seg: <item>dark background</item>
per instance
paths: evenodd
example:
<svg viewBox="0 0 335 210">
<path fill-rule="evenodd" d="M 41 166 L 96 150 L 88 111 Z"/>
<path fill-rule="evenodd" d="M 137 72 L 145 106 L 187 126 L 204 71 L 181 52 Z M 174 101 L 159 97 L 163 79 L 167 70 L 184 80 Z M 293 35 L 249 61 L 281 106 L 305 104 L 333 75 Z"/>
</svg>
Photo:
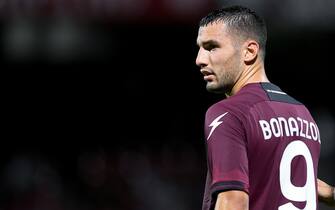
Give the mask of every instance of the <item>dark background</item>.
<svg viewBox="0 0 335 210">
<path fill-rule="evenodd" d="M 270 80 L 309 107 L 321 130 L 322 148 L 319 171 L 319 177 L 334 186 L 335 182 L 334 158 L 335 154 L 334 131 L 334 110 L 332 76 L 335 27 L 334 4 L 324 0 L 315 5 L 281 1 L 281 3 L 256 1 L 204 1 L 200 0 L 168 1 L 131 0 L 127 1 L 28 1 L 18 1 L 2 1 L 0 8 L 2 15 L 0 27 L 1 49 L 1 60 L 3 76 L 3 137 L 1 149 L 0 186 L 0 209 L 82 209 L 97 210 L 118 209 L 122 210 L 173 209 L 200 209 L 205 178 L 206 160 L 202 128 L 206 108 L 223 97 L 207 93 L 199 69 L 195 64 L 197 52 L 196 39 L 199 19 L 212 9 L 231 4 L 241 3 L 254 9 L 262 14 L 268 24 L 268 45 L 265 65 Z M 330 209 L 321 204 L 321 210 Z"/>
</svg>

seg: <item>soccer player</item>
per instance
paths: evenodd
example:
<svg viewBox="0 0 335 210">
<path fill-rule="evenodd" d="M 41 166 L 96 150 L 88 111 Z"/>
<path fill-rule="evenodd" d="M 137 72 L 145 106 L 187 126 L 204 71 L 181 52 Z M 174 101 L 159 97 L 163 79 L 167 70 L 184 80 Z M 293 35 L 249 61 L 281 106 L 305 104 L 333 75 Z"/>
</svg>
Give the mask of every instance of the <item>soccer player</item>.
<svg viewBox="0 0 335 210">
<path fill-rule="evenodd" d="M 209 92 L 226 94 L 227 98 L 211 106 L 206 112 L 205 125 L 205 139 L 207 147 L 208 170 L 202 210 L 296 210 L 300 209 L 311 210 L 318 210 L 318 195 L 331 204 L 333 189 L 330 185 L 317 189 L 317 172 L 321 141 L 318 127 L 307 108 L 297 100 L 292 97 L 268 80 L 264 67 L 265 49 L 267 34 L 266 26 L 263 19 L 250 9 L 239 6 L 233 6 L 213 11 L 201 20 L 197 40 L 199 48 L 196 62 L 207 83 L 206 88 Z M 318 190 L 324 194 L 318 194 Z"/>
</svg>

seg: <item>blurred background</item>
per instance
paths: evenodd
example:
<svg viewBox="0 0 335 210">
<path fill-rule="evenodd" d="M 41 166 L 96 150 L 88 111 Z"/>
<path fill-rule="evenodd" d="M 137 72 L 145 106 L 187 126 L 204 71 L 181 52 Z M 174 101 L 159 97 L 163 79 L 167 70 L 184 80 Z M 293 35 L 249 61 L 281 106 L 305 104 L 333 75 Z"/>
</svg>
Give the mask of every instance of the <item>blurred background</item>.
<svg viewBox="0 0 335 210">
<path fill-rule="evenodd" d="M 3 90 L 3 137 L 0 153 L 0 209 L 19 210 L 138 210 L 159 209 L 192 210 L 201 208 L 206 169 L 206 160 L 203 133 L 204 114 L 207 108 L 223 97 L 206 93 L 204 82 L 195 61 L 197 50 L 196 41 L 199 19 L 213 9 L 234 4 L 242 4 L 255 10 L 264 17 L 268 25 L 268 38 L 266 67 L 270 80 L 305 104 L 311 111 L 321 130 L 322 150 L 318 177 L 335 186 L 335 172 L 334 168 L 335 150 L 334 90 L 332 77 L 335 45 L 335 0 L 285 0 L 279 1 L 257 0 L 90 0 L 0 0 L 0 53 Z M 331 209 L 321 205 L 320 210 Z"/>
</svg>

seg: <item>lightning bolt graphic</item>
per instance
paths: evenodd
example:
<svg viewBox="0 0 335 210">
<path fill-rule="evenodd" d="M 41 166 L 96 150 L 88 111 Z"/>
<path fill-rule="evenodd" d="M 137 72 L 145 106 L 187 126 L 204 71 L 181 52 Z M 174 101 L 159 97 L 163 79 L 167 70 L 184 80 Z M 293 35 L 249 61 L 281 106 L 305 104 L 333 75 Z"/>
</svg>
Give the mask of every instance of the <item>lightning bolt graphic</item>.
<svg viewBox="0 0 335 210">
<path fill-rule="evenodd" d="M 222 114 L 213 120 L 211 124 L 210 123 L 209 127 L 212 127 L 210 132 L 207 138 L 207 140 L 209 139 L 213 132 L 222 122 L 223 121 L 219 121 L 222 117 L 226 115 L 228 112 L 224 112 L 226 113 Z"/>
</svg>

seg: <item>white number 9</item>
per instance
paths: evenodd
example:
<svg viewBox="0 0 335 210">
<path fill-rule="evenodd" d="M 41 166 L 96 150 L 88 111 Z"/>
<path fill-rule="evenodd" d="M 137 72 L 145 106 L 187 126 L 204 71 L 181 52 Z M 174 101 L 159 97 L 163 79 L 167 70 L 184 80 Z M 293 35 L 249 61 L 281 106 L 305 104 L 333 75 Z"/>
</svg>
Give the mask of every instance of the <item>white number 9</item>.
<svg viewBox="0 0 335 210">
<path fill-rule="evenodd" d="M 281 191 L 284 197 L 292 201 L 302 202 L 306 201 L 306 207 L 302 210 L 316 210 L 316 198 L 315 179 L 313 163 L 312 159 L 311 154 L 307 146 L 301 141 L 294 141 L 287 145 L 283 153 L 282 158 L 280 164 L 279 172 L 280 176 L 280 185 Z M 307 177 L 305 185 L 301 187 L 294 186 L 291 181 L 291 165 L 293 158 L 300 155 L 303 156 L 306 162 L 307 170 Z M 278 210 L 301 210 L 296 207 L 290 202 L 278 207 Z"/>
</svg>

